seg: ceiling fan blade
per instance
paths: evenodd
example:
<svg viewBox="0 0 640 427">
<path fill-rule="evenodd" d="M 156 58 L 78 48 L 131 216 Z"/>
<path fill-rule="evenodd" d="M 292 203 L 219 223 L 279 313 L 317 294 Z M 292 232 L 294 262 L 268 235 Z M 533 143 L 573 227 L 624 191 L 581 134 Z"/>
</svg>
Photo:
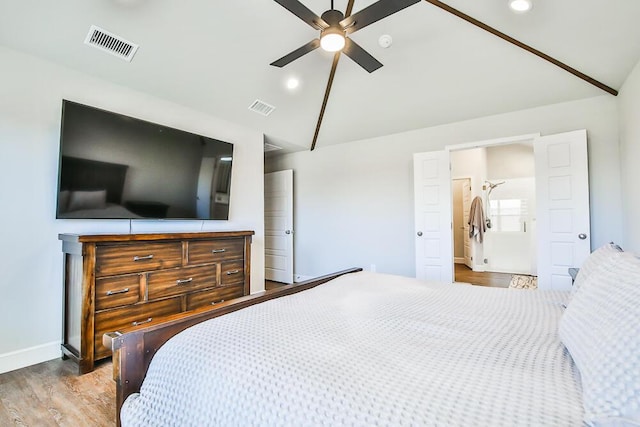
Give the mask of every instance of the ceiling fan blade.
<svg viewBox="0 0 640 427">
<path fill-rule="evenodd" d="M 329 77 L 323 100 L 313 139 L 310 151 L 313 151 L 315 148 L 323 118 L 332 86 L 340 56 L 340 52 L 336 52 L 334 55 L 332 66 Z"/>
<path fill-rule="evenodd" d="M 330 26 L 321 18 L 297 0 L 274 0 L 279 4 L 305 22 L 312 27 L 317 30 L 321 30 Z"/>
<path fill-rule="evenodd" d="M 368 72 L 371 73 L 384 65 L 381 63 L 355 42 L 349 38 L 345 38 L 345 46 L 342 51 L 346 55 L 363 68 Z"/>
<path fill-rule="evenodd" d="M 419 2 L 422 0 L 380 0 L 375 3 L 340 21 L 340 25 L 344 28 L 347 34 L 350 34 L 378 21 L 403 9 Z"/>
<path fill-rule="evenodd" d="M 278 67 L 283 67 L 291 62 L 312 51 L 320 47 L 320 39 L 315 39 L 277 60 L 271 63 L 270 65 Z"/>
</svg>

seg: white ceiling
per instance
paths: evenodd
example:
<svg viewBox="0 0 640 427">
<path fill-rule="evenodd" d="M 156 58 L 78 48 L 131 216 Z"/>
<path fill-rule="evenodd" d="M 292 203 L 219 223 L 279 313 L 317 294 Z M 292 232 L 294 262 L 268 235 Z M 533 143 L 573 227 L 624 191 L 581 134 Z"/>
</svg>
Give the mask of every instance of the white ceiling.
<svg viewBox="0 0 640 427">
<path fill-rule="evenodd" d="M 268 65 L 272 62 L 316 37 L 317 32 L 272 0 L 217 1 L 213 0 L 57 0 L 0 0 L 0 44 L 259 130 L 267 136 L 268 141 L 289 148 L 309 148 L 331 66 L 331 56 L 319 49 L 280 69 Z M 543 60 L 473 26 L 426 2 L 421 2 L 351 35 L 353 39 L 385 65 L 370 75 L 344 55 L 340 60 L 318 142 L 318 147 L 527 108 L 600 95 L 606 93 Z M 532 12 L 520 15 L 509 12 L 506 0 L 448 0 L 444 2 L 550 55 L 617 90 L 640 58 L 640 0 L 535 0 Z M 82 44 L 90 26 L 96 25 L 141 45 L 131 64 Z M 249 111 L 248 106 L 257 98 L 277 107 L 268 118 Z M 304 4 L 319 15 L 330 6 L 330 0 L 303 0 Z M 376 43 L 381 34 L 391 34 L 394 44 L 385 50 Z M 286 90 L 285 80 L 292 75 L 301 79 L 301 86 L 293 91 Z M 367 0 L 355 0 L 354 13 L 374 2 Z M 338 0 L 335 7 L 344 10 L 347 0 Z"/>
</svg>

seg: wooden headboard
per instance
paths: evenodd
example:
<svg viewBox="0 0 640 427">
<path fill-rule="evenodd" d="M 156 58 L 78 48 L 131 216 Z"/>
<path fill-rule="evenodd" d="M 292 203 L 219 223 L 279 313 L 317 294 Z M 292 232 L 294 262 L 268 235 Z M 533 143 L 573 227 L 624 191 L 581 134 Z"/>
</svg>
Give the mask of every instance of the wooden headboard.
<svg viewBox="0 0 640 427">
<path fill-rule="evenodd" d="M 128 167 L 127 165 L 103 162 L 99 161 L 66 156 L 62 156 L 61 163 L 60 191 L 66 190 L 73 191 L 84 191 L 101 190 L 106 189 L 107 195 L 105 200 L 109 203 L 121 204 L 124 184 Z"/>
</svg>

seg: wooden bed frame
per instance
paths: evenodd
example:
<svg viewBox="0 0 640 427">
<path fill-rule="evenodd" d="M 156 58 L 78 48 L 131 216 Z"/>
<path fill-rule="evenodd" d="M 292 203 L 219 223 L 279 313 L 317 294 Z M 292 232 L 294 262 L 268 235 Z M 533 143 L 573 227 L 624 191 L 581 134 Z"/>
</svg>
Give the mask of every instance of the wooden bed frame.
<svg viewBox="0 0 640 427">
<path fill-rule="evenodd" d="M 320 285 L 345 274 L 362 271 L 362 268 L 352 268 L 306 281 L 269 290 L 217 304 L 215 308 L 206 307 L 200 310 L 194 310 L 193 314 L 185 318 L 183 313 L 179 318 L 168 317 L 166 321 L 145 328 L 141 327 L 131 329 L 126 331 L 109 333 L 103 336 L 103 342 L 105 346 L 113 350 L 113 377 L 116 382 L 116 424 L 120 427 L 120 413 L 122 405 L 127 397 L 133 393 L 139 392 L 152 358 L 161 346 L 173 336 L 187 328 L 203 321 L 217 317 L 260 303 L 273 299 L 297 293 Z"/>
</svg>

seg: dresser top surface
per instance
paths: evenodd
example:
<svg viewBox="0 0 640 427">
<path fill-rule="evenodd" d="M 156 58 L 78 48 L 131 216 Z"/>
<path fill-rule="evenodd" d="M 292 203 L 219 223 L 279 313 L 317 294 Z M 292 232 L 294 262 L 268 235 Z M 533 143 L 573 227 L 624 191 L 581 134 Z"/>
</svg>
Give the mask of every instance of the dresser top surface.
<svg viewBox="0 0 640 427">
<path fill-rule="evenodd" d="M 63 233 L 59 234 L 59 240 L 70 242 L 86 243 L 109 242 L 151 241 L 158 240 L 200 239 L 223 238 L 245 237 L 254 235 L 256 233 L 251 230 L 245 230 L 241 231 L 218 231 L 196 232 L 157 233 L 121 234 L 79 234 Z"/>
</svg>

